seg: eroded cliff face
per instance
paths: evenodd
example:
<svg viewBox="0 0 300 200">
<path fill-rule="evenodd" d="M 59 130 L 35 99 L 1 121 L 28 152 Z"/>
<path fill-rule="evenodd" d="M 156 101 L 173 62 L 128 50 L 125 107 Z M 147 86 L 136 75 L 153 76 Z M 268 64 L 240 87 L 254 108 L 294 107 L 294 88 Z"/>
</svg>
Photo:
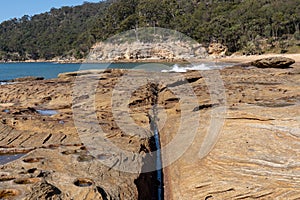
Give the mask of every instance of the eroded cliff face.
<svg viewBox="0 0 300 200">
<path fill-rule="evenodd" d="M 151 199 L 155 183 L 152 178 L 155 174 L 140 174 L 149 168 L 152 153 L 150 122 L 153 105 L 158 102 L 158 125 L 162 147 L 172 143 L 180 129 L 184 129 L 181 136 L 189 136 L 189 130 L 195 129 L 196 133 L 189 144 L 190 138 L 182 139 L 180 144 L 175 149 L 174 154 L 186 145 L 187 149 L 180 158 L 169 163 L 164 169 L 165 199 L 222 199 L 265 198 L 296 199 L 300 196 L 299 161 L 299 136 L 300 66 L 297 64 L 287 69 L 265 69 L 234 67 L 221 70 L 220 75 L 224 84 L 224 92 L 217 88 L 211 89 L 206 75 L 197 71 L 167 74 L 137 71 L 111 70 L 100 72 L 101 76 L 96 76 L 96 72 L 86 74 L 90 79 L 81 75 L 76 81 L 73 75 L 65 75 L 53 80 L 42 80 L 11 85 L 2 85 L 0 92 L 1 111 L 0 134 L 0 152 L 7 153 L 24 152 L 25 156 L 20 159 L 0 167 L 0 198 L 35 199 Z M 75 116 L 80 120 L 89 119 L 93 114 L 89 109 L 85 112 L 74 114 L 74 108 L 89 108 L 91 100 L 98 125 L 104 131 L 106 139 L 128 153 L 128 157 L 119 157 L 101 149 L 96 155 L 91 147 L 85 144 L 74 121 Z M 206 137 L 207 131 L 214 126 L 212 118 L 224 118 L 224 123 L 217 142 L 210 153 L 203 157 L 198 155 L 203 143 L 211 144 Z M 98 84 L 94 94 L 94 98 L 90 99 L 89 85 L 85 85 L 87 80 L 96 80 Z M 45 116 L 38 113 L 36 109 L 47 109 L 59 111 L 55 115 Z M 100 162 L 111 157 L 124 158 L 110 166 Z M 87 95 L 73 96 L 74 87 L 78 83 L 80 89 L 87 91 Z M 225 105 L 227 109 L 225 115 L 219 116 L 213 111 Z M 194 96 L 188 104 L 184 104 L 187 100 L 184 95 L 191 88 Z M 172 155 L 162 150 L 163 162 L 168 163 Z M 140 165 L 129 165 L 118 171 L 129 159 Z M 136 173 L 125 172 L 126 167 L 136 169 Z M 95 131 L 86 127 L 86 134 Z M 214 93 L 225 94 L 225 98 Z M 147 157 L 151 156 L 149 160 L 141 159 Z M 183 115 L 190 117 L 182 119 Z M 138 156 L 132 158 L 133 153 Z M 81 131 L 85 130 L 83 125 Z"/>
<path fill-rule="evenodd" d="M 112 61 L 110 62 L 119 61 L 127 62 L 140 61 L 158 60 L 165 61 L 183 60 L 190 59 L 195 59 L 204 58 L 207 56 L 207 52 L 205 48 L 199 44 L 196 43 L 191 45 L 189 44 L 187 45 L 185 41 L 171 39 L 164 41 L 161 39 L 157 42 L 129 42 L 131 43 L 123 42 L 117 42 L 113 43 L 109 42 L 101 42 L 94 45 L 86 61 L 93 61 L 91 62 L 100 61 L 105 61 L 103 62 Z"/>
</svg>

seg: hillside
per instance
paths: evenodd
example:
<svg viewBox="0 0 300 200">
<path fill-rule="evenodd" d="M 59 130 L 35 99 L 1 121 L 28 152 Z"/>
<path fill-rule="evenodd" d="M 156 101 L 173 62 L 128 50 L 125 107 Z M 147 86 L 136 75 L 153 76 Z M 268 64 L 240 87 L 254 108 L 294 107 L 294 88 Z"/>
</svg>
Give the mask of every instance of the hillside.
<svg viewBox="0 0 300 200">
<path fill-rule="evenodd" d="M 214 1 L 184 0 L 110 0 L 97 3 L 85 3 L 79 6 L 71 7 L 63 7 L 59 9 L 52 9 L 48 12 L 32 16 L 25 16 L 20 19 L 11 19 L 0 24 L 0 60 L 12 60 L 21 61 L 31 59 L 44 59 L 49 60 L 56 57 L 65 58 L 84 58 L 95 43 L 106 39 L 111 36 L 124 31 L 141 27 L 162 27 L 177 30 L 191 37 L 207 47 L 213 41 L 222 43 L 228 47 L 229 53 L 240 52 L 244 54 L 258 54 L 270 52 L 285 53 L 300 53 L 300 33 L 299 29 L 300 21 L 300 0 L 278 0 L 274 1 L 266 0 L 257 1 L 257 0 Z"/>
</svg>

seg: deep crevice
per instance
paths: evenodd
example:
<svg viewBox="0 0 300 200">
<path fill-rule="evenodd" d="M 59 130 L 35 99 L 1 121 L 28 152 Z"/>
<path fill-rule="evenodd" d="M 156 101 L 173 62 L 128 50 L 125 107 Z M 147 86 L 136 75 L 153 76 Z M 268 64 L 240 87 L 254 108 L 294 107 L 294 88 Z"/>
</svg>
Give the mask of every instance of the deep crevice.
<svg viewBox="0 0 300 200">
<path fill-rule="evenodd" d="M 150 127 L 153 135 L 149 140 L 149 148 L 152 153 L 148 153 L 144 159 L 144 164 L 141 171 L 146 171 L 146 173 L 141 173 L 138 179 L 135 180 L 135 184 L 137 185 L 138 193 L 138 200 L 164 200 L 163 180 L 162 161 L 161 157 L 160 144 L 159 133 L 157 125 L 157 112 L 158 94 L 159 88 L 158 90 L 158 85 L 154 84 L 150 84 L 150 88 L 152 95 L 152 99 L 151 101 L 153 116 L 149 115 L 148 114 Z M 147 152 L 147 148 L 142 150 Z M 155 171 L 151 171 L 151 169 L 156 169 Z"/>
<path fill-rule="evenodd" d="M 157 198 L 158 200 L 162 200 L 164 199 L 163 180 L 162 162 L 161 153 L 161 147 L 159 133 L 156 121 L 157 116 L 155 113 L 154 116 L 153 121 L 151 121 L 151 129 L 154 133 L 154 137 L 153 135 L 155 145 L 155 149 L 156 155 L 154 156 L 155 158 L 156 172 L 155 170 L 156 175 L 156 179 L 157 185 L 154 186 L 157 188 Z M 156 106 L 155 106 L 152 108 L 156 110 Z M 156 112 L 155 110 L 154 113 Z"/>
</svg>

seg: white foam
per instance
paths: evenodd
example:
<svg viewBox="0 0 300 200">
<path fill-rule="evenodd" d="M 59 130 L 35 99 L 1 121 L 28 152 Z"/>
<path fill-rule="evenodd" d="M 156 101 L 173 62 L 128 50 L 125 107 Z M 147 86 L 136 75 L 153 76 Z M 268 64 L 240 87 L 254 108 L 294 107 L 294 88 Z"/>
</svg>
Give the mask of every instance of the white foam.
<svg viewBox="0 0 300 200">
<path fill-rule="evenodd" d="M 184 66 L 180 66 L 177 64 L 176 64 L 169 70 L 163 70 L 160 72 L 186 72 L 190 70 L 196 70 L 201 71 L 206 70 L 221 69 L 229 65 L 227 64 L 221 64 L 207 63 L 204 63 L 200 64 Z"/>
<path fill-rule="evenodd" d="M 0 82 L 0 85 L 9 85 L 16 84 L 18 82 Z"/>
<path fill-rule="evenodd" d="M 6 85 L 10 83 L 7 82 L 0 82 L 0 85 Z"/>
</svg>

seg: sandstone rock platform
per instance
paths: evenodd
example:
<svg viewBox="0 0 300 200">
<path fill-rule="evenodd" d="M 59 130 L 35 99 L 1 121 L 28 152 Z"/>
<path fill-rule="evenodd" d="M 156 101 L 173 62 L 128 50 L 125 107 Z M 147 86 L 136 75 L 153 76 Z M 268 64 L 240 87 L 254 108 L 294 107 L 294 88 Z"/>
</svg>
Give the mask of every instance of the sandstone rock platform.
<svg viewBox="0 0 300 200">
<path fill-rule="evenodd" d="M 265 68 L 267 69 L 237 67 L 210 72 L 191 71 L 186 73 L 172 73 L 168 75 L 161 73 L 119 70 L 109 70 L 102 72 L 99 78 L 97 73 L 82 73 L 77 79 L 72 75 L 61 76 L 57 79 L 33 81 L 0 86 L 0 155 L 23 153 L 23 157 L 0 167 L 0 199 L 155 199 L 156 183 L 154 179 L 155 173 L 142 173 L 146 160 L 135 160 L 139 164 L 136 173 L 117 170 L 115 166 L 134 158 L 128 157 L 114 165 L 108 166 L 99 161 L 111 155 L 106 152 L 95 155 L 90 152 L 91 148 L 83 142 L 74 121 L 74 108 L 89 106 L 89 94 L 73 97 L 74 85 L 78 84 L 82 90 L 91 91 L 85 84 L 85 75 L 99 82 L 95 91 L 95 113 L 98 120 L 98 124 L 106 134 L 106 138 L 119 147 L 142 158 L 152 155 L 153 143 L 150 139 L 153 134 L 150 127 L 153 105 L 157 104 L 158 125 L 161 144 L 163 148 L 175 140 L 179 130 L 183 129 L 179 145 L 174 148 L 174 154 L 180 153 L 182 149 L 187 148 L 180 157 L 163 168 L 165 199 L 296 199 L 300 197 L 300 147 L 299 130 L 300 102 L 300 66 L 298 62 L 291 68 L 283 69 Z M 215 144 L 207 134 L 211 128 L 222 125 L 217 137 L 213 137 Z M 179 94 L 185 94 L 190 87 L 193 91 L 191 102 L 185 104 L 186 99 Z M 223 89 L 209 86 L 215 81 L 214 76 L 221 77 Z M 57 114 L 46 116 L 35 111 L 42 110 L 57 110 Z M 170 152 L 162 151 L 162 159 L 165 165 L 171 158 Z M 79 114 L 79 119 L 88 119 L 94 113 L 84 112 Z M 217 112 L 221 105 L 226 107 L 226 114 Z M 201 149 L 210 146 L 208 154 L 201 154 Z M 191 129 L 197 129 L 193 138 L 188 137 Z M 122 98 L 131 90 L 128 100 Z M 86 128 L 86 132 L 94 131 Z"/>
</svg>

